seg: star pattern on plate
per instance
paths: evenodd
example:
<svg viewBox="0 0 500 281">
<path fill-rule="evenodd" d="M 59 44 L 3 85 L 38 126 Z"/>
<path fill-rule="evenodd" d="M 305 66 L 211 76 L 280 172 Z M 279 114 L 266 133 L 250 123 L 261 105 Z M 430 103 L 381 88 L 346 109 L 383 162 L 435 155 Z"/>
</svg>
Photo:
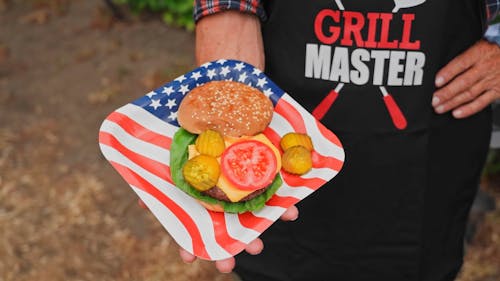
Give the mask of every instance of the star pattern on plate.
<svg viewBox="0 0 500 281">
<path fill-rule="evenodd" d="M 185 80 L 186 80 L 186 77 L 183 75 L 180 76 L 174 80 L 177 81 L 181 83 Z"/>
<path fill-rule="evenodd" d="M 263 73 L 262 72 L 260 69 L 256 68 L 254 68 L 252 72 L 253 76 L 254 75 L 258 76 Z"/>
<path fill-rule="evenodd" d="M 242 70 L 245 66 L 246 65 L 242 62 L 237 64 L 236 65 L 234 68 L 235 70 L 242 71 Z"/>
<path fill-rule="evenodd" d="M 161 105 L 160 100 L 151 100 L 151 102 L 150 106 L 154 108 L 154 110 L 157 110 L 159 106 L 160 107 Z"/>
<path fill-rule="evenodd" d="M 216 75 L 215 69 L 210 69 L 209 71 L 208 69 L 207 76 L 208 78 L 212 80 Z"/>
<path fill-rule="evenodd" d="M 243 73 L 239 75 L 238 82 L 245 83 L 245 81 L 248 77 L 246 73 L 247 72 L 243 72 Z"/>
<path fill-rule="evenodd" d="M 176 102 L 176 100 L 174 99 L 169 99 L 166 105 L 165 103 L 165 106 L 169 108 L 170 109 L 171 109 L 177 105 Z"/>
<path fill-rule="evenodd" d="M 264 89 L 264 94 L 268 97 L 269 97 L 274 94 L 272 90 L 270 89 L 266 89 L 265 91 Z"/>
<path fill-rule="evenodd" d="M 163 120 L 173 125 L 178 126 L 177 117 L 177 111 L 182 100 L 187 93 L 194 88 L 211 81 L 236 81 L 257 89 L 261 91 L 275 103 L 284 92 L 277 87 L 262 71 L 250 65 L 240 61 L 223 59 L 206 63 L 194 70 L 178 77 L 172 81 L 148 93 L 144 96 L 133 102 Z"/>
<path fill-rule="evenodd" d="M 200 78 L 202 77 L 200 73 L 200 71 L 196 72 L 194 72 L 191 74 L 191 78 L 196 80 L 194 81 L 196 81 Z"/>
<path fill-rule="evenodd" d="M 223 65 L 228 61 L 224 59 L 219 59 L 221 60 L 217 60 L 217 63 L 221 65 Z"/>
<path fill-rule="evenodd" d="M 225 76 L 230 73 L 229 66 L 224 66 L 226 67 L 222 67 L 220 73 L 220 75 Z"/>
<path fill-rule="evenodd" d="M 264 78 L 259 78 L 257 83 L 257 87 L 264 87 L 265 84 L 267 84 L 267 80 Z"/>
<path fill-rule="evenodd" d="M 171 111 L 168 117 L 168 119 L 175 120 L 177 119 L 177 111 L 173 112 L 175 111 Z"/>
<path fill-rule="evenodd" d="M 168 86 L 170 87 L 163 87 L 163 89 L 164 90 L 160 91 L 168 96 L 173 93 L 176 91 L 174 91 L 172 86 Z"/>
<path fill-rule="evenodd" d="M 189 90 L 189 85 L 184 84 L 186 85 L 181 85 L 181 89 L 180 87 L 179 92 L 180 92 L 184 95 L 191 90 Z"/>
</svg>

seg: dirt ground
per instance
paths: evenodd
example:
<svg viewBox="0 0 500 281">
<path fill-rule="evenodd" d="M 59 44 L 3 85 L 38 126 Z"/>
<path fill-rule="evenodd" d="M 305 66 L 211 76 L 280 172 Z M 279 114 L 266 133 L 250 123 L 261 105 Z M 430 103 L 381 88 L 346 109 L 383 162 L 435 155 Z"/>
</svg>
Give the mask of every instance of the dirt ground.
<svg viewBox="0 0 500 281">
<path fill-rule="evenodd" d="M 178 257 L 176 245 L 152 215 L 136 206 L 136 196 L 100 154 L 97 142 L 98 129 L 103 119 L 113 110 L 193 68 L 193 35 L 180 29 L 166 26 L 155 17 L 145 20 L 130 16 L 128 22 L 115 22 L 101 0 L 34 0 L 14 1 L 0 0 L 0 281 L 47 280 L 231 280 L 230 276 L 216 273 L 211 263 L 198 261 L 191 265 L 183 264 Z M 487 281 L 500 280 L 500 210 L 486 216 L 473 243 L 468 249 L 464 269 L 459 281 Z"/>
</svg>

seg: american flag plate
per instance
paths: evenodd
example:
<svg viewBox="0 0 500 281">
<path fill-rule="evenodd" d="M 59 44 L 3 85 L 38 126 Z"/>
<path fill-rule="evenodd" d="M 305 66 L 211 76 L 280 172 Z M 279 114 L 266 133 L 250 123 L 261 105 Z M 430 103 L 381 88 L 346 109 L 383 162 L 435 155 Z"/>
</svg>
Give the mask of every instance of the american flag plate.
<svg viewBox="0 0 500 281">
<path fill-rule="evenodd" d="M 337 175 L 344 162 L 344 151 L 338 138 L 259 70 L 244 62 L 233 60 L 219 60 L 205 64 L 134 101 L 119 108 L 108 116 L 102 123 L 99 134 L 100 149 L 106 158 L 149 208 L 172 237 L 180 246 L 196 256 L 208 260 L 221 260 L 235 255 L 244 250 L 245 246 L 272 225 L 288 207 L 302 200 Z M 283 184 L 260 211 L 239 214 L 208 211 L 193 198 L 174 186 L 169 168 L 170 158 L 170 148 L 174 134 L 178 131 L 177 112 L 180 102 L 189 91 L 198 86 L 213 80 L 227 80 L 241 82 L 256 88 L 270 98 L 274 105 L 274 113 L 271 123 L 264 133 L 278 148 L 280 139 L 284 134 L 295 131 L 308 134 L 312 139 L 315 150 L 313 154 L 313 169 L 304 175 L 296 176 L 281 172 Z"/>
</svg>

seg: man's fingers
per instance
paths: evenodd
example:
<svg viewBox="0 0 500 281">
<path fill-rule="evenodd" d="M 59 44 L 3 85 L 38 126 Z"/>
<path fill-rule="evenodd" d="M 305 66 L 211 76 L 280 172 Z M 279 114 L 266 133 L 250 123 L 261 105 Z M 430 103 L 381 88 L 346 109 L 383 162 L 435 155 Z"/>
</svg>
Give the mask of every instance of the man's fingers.
<svg viewBox="0 0 500 281">
<path fill-rule="evenodd" d="M 489 90 L 481 95 L 471 102 L 460 107 L 454 110 L 453 111 L 452 113 L 455 118 L 464 118 L 472 115 L 480 111 L 490 104 L 492 102 L 497 99 L 498 99 L 498 93 L 492 90 Z"/>
<path fill-rule="evenodd" d="M 460 106 L 472 101 L 480 95 L 487 90 L 487 86 L 485 80 L 483 80 L 477 82 L 477 83 L 461 92 L 455 95 L 450 99 L 436 106 L 435 107 L 435 111 L 440 114 L 459 107 Z"/>
<path fill-rule="evenodd" d="M 235 266 L 235 259 L 231 257 L 232 258 L 229 258 L 224 260 L 220 260 L 215 262 L 215 265 L 218 271 L 222 273 L 231 273 Z"/>
<path fill-rule="evenodd" d="M 218 271 L 222 273 L 231 273 L 235 266 L 235 258 L 232 257 L 227 259 L 221 260 L 215 262 L 215 265 Z M 254 255 L 258 254 L 262 251 L 263 247 L 263 243 L 261 239 L 257 238 L 248 244 L 245 250 L 250 254 Z"/>
<path fill-rule="evenodd" d="M 196 257 L 185 250 L 181 248 L 179 248 L 179 254 L 182 260 L 186 263 L 191 263 L 195 261 L 196 259 Z"/>
<path fill-rule="evenodd" d="M 256 255 L 261 253 L 264 247 L 264 245 L 261 239 L 257 238 L 248 244 L 245 249 L 247 253 L 251 254 L 252 255 Z"/>
<path fill-rule="evenodd" d="M 459 55 L 452 60 L 444 67 L 437 73 L 435 83 L 437 87 L 441 87 L 451 81 L 455 77 L 469 68 L 476 62 L 481 55 L 482 45 L 483 44 L 482 40 L 470 48 L 463 53 Z"/>
<path fill-rule="evenodd" d="M 290 207 L 281 215 L 281 217 L 280 218 L 285 221 L 293 221 L 297 219 L 299 214 L 299 212 L 296 206 L 294 205 Z"/>
<path fill-rule="evenodd" d="M 232 257 L 227 259 L 216 261 L 215 260 L 215 265 L 218 271 L 222 273 L 231 273 L 235 266 L 235 259 Z M 186 263 L 193 263 L 196 259 L 196 257 L 185 250 L 181 248 L 179 248 L 179 254 L 182 260 Z"/>
<path fill-rule="evenodd" d="M 499 84 L 498 65 L 500 64 L 499 55 L 499 47 L 486 41 L 482 40 L 471 47 L 462 54 L 458 56 L 437 73 L 436 86 L 440 88 L 434 93 L 432 105 L 437 113 L 443 113 L 453 110 L 452 115 L 457 118 L 463 118 L 478 112 L 500 96 Z"/>
<path fill-rule="evenodd" d="M 455 77 L 445 86 L 435 92 L 433 96 L 432 105 L 437 109 L 441 105 L 456 97 L 457 94 L 466 92 L 469 89 L 482 78 L 481 75 L 480 66 L 475 66 L 462 73 Z"/>
</svg>

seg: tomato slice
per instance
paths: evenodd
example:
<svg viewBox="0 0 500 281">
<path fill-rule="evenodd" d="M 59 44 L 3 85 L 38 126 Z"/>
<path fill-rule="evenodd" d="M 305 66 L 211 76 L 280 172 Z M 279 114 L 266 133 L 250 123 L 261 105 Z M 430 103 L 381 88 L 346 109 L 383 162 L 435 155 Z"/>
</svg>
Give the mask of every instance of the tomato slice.
<svg viewBox="0 0 500 281">
<path fill-rule="evenodd" d="M 234 143 L 225 150 L 221 157 L 221 170 L 225 177 L 238 189 L 252 191 L 264 188 L 271 184 L 275 176 L 277 167 L 277 159 L 272 149 L 267 145 L 259 141 L 253 140 L 247 140 Z"/>
</svg>

